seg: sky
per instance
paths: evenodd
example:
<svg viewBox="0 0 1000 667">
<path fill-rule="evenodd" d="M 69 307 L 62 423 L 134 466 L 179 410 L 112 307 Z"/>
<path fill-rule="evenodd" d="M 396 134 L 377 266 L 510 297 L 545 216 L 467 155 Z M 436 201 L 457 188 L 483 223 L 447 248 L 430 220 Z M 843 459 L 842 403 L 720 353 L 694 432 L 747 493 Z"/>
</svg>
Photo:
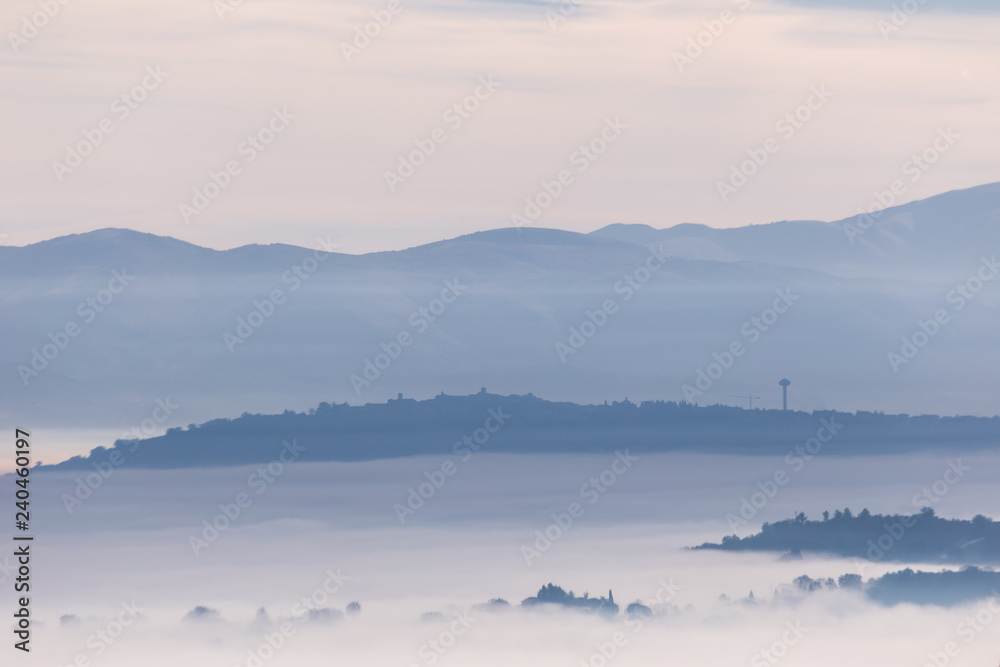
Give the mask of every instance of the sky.
<svg viewBox="0 0 1000 667">
<path fill-rule="evenodd" d="M 0 10 L 0 72 L 6 93 L 0 102 L 0 242 L 15 246 L 106 227 L 127 227 L 218 248 L 273 241 L 315 247 L 321 237 L 349 254 L 402 248 L 481 230 L 511 226 L 519 214 L 538 226 L 588 232 L 612 223 L 641 223 L 660 228 L 689 221 L 727 228 L 786 219 L 834 220 L 852 215 L 903 174 L 911 157 L 930 150 L 935 160 L 916 171 L 904 201 L 1000 180 L 996 168 L 1000 13 L 995 2 L 930 2 L 894 16 L 889 0 L 822 1 L 496 2 L 194 0 L 54 3 L 51 19 L 37 2 L 6 2 Z M 931 150 L 941 131 L 958 137 L 944 153 Z M 741 164 L 749 177 L 732 177 Z"/>
</svg>

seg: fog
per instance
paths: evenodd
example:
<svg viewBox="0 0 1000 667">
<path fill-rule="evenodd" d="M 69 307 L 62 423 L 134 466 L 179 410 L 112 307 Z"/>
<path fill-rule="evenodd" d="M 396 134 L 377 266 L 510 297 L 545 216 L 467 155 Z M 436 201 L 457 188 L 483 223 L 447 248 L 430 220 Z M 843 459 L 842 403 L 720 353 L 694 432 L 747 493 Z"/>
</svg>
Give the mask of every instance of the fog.
<svg viewBox="0 0 1000 667">
<path fill-rule="evenodd" d="M 1000 187 L 997 172 L 997 0 L 656 0 L 652 2 L 328 0 L 15 0 L 0 7 L 9 56 L 1 61 L 4 150 L 0 152 L 0 418 L 9 437 L 0 464 L 0 497 L 13 538 L 0 553 L 0 606 L 17 664 L 48 667 L 482 666 L 995 666 L 1000 612 L 1000 354 Z"/>
<path fill-rule="evenodd" d="M 535 394 L 546 399 L 593 403 L 609 400 L 683 400 L 734 405 L 780 407 L 779 378 L 791 379 L 790 409 L 995 415 L 1000 364 L 989 332 L 998 325 L 996 213 L 1000 188 L 995 185 L 945 195 L 894 211 L 851 243 L 837 224 L 806 223 L 743 228 L 713 235 L 712 248 L 675 256 L 690 238 L 656 234 L 636 242 L 548 229 L 502 229 L 397 252 L 352 256 L 287 246 L 250 246 L 221 253 L 127 230 L 108 230 L 17 248 L 0 248 L 0 287 L 11 326 L 0 331 L 0 388 L 8 398 L 0 407 L 0 418 L 47 427 L 140 433 L 143 438 L 168 428 L 251 412 L 305 411 L 323 401 L 361 404 L 395 398 L 474 393 L 484 386 L 497 394 Z M 738 343 L 744 352 L 706 377 L 711 365 Z M 87 451 L 76 436 L 58 443 L 58 455 Z"/>
<path fill-rule="evenodd" d="M 594 652 L 621 631 L 626 639 L 608 664 L 775 664 L 758 654 L 790 637 L 785 664 L 840 665 L 847 663 L 922 665 L 951 640 L 961 648 L 950 664 L 982 664 L 995 658 L 995 649 L 976 632 L 955 630 L 971 614 L 994 615 L 984 602 L 949 609 L 902 605 L 888 609 L 844 590 L 818 592 L 799 601 L 770 604 L 772 596 L 798 576 L 833 577 L 859 571 L 856 563 L 822 556 L 782 562 L 775 554 L 736 554 L 683 549 L 731 533 L 726 518 L 784 463 L 772 458 L 662 454 L 642 456 L 595 496 L 582 488 L 613 466 L 614 456 L 520 456 L 479 453 L 444 480 L 402 524 L 394 507 L 442 467 L 441 458 L 427 457 L 360 463 L 290 463 L 262 486 L 249 481 L 257 467 L 204 470 L 142 471 L 117 469 L 69 512 L 63 494 L 74 494 L 78 473 L 38 473 L 34 489 L 39 537 L 34 544 L 33 585 L 36 625 L 31 664 L 69 665 L 79 655 L 101 665 L 247 664 L 248 656 L 286 623 L 287 639 L 265 664 L 464 665 L 603 664 Z M 938 480 L 955 456 L 972 469 L 933 504 L 939 516 L 1000 516 L 1000 464 L 995 457 L 957 453 L 900 457 L 818 457 L 767 501 L 739 535 L 802 511 L 812 516 L 844 506 L 881 512 L 914 512 L 913 495 Z M 570 611 L 525 611 L 515 606 L 550 581 L 579 595 L 605 596 L 610 588 L 620 606 L 641 600 L 662 613 L 639 623 Z M 133 601 L 143 612 L 99 657 L 93 637 Z M 546 547 L 539 549 L 537 531 L 544 531 L 576 501 L 584 510 Z M 298 618 L 311 605 L 343 611 L 352 600 L 361 603 L 361 613 L 326 622 Z M 451 631 L 455 614 L 467 620 L 453 646 L 438 654 L 426 643 Z M 243 493 L 252 499 L 227 526 L 216 518 Z M 873 562 L 865 565 L 865 579 L 904 568 L 905 564 Z M 499 596 L 513 605 L 494 613 L 475 607 Z M 218 611 L 218 618 L 183 620 L 198 605 Z M 753 591 L 758 605 L 719 601 L 721 594 L 740 601 Z M 323 589 L 334 591 L 303 607 L 295 604 Z M 223 530 L 205 534 L 203 521 L 215 522 Z M 420 620 L 427 612 L 441 612 L 444 618 Z M 270 621 L 254 620 L 263 606 Z M 805 632 L 789 635 L 788 622 Z M 69 613 L 80 623 L 59 623 Z M 209 539 L 192 548 L 192 536 Z M 12 485 L 3 484 L 4 503 Z"/>
</svg>

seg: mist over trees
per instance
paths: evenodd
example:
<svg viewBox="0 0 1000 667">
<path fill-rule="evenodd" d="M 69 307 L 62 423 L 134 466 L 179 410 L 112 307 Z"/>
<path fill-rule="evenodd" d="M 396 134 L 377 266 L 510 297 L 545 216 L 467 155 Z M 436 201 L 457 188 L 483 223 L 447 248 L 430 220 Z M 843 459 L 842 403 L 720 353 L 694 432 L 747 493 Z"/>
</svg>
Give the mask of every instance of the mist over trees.
<svg viewBox="0 0 1000 667">
<path fill-rule="evenodd" d="M 572 591 L 566 592 L 563 588 L 549 583 L 541 588 L 535 596 L 527 598 L 521 602 L 521 607 L 530 607 L 547 604 L 586 611 L 592 611 L 612 615 L 617 615 L 620 607 L 614 602 L 613 593 L 609 590 L 608 597 L 590 597 L 587 592 L 581 597 L 577 597 Z"/>
<path fill-rule="evenodd" d="M 949 607 L 992 597 L 1000 599 L 1000 572 L 969 566 L 956 571 L 948 570 L 929 572 L 908 568 L 865 581 L 861 575 L 853 573 L 841 575 L 836 581 L 831 578 L 814 579 L 804 574 L 793 580 L 791 587 L 777 592 L 773 602 L 789 602 L 806 595 L 824 591 L 843 590 L 860 592 L 871 600 L 885 606 L 904 604 L 933 605 Z"/>
<path fill-rule="evenodd" d="M 723 538 L 720 543 L 706 543 L 694 548 L 699 549 L 734 551 L 771 551 L 798 554 L 804 552 L 822 553 L 868 561 L 924 562 L 966 564 L 987 564 L 1000 563 L 1000 524 L 980 514 L 969 520 L 939 518 L 931 508 L 926 507 L 912 515 L 891 515 L 871 514 L 866 508 L 855 516 L 850 509 L 836 510 L 832 515 L 825 511 L 823 520 L 810 520 L 801 512 L 792 519 L 771 523 L 764 523 L 759 533 L 742 538 L 732 535 Z"/>
</svg>

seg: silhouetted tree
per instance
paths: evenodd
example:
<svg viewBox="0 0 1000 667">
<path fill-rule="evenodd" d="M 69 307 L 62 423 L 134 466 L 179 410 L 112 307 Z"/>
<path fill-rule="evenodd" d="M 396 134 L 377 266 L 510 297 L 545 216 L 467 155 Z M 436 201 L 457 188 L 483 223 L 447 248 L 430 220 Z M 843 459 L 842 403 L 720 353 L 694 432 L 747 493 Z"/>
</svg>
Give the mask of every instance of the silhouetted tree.
<svg viewBox="0 0 1000 667">
<path fill-rule="evenodd" d="M 652 616 L 652 609 L 637 601 L 628 605 L 626 609 L 626 614 L 632 616 L 645 616 L 647 617 Z"/>
</svg>

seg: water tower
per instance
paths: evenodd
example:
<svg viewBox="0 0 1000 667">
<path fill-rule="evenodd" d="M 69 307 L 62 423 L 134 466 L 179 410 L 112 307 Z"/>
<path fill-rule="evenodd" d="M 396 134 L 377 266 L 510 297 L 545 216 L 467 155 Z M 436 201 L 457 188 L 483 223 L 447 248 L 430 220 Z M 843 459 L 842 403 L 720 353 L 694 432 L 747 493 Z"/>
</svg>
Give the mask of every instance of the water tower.
<svg viewBox="0 0 1000 667">
<path fill-rule="evenodd" d="M 782 387 L 783 401 L 783 410 L 787 412 L 787 388 L 792 383 L 787 379 L 783 379 L 779 381 L 779 385 Z"/>
</svg>

